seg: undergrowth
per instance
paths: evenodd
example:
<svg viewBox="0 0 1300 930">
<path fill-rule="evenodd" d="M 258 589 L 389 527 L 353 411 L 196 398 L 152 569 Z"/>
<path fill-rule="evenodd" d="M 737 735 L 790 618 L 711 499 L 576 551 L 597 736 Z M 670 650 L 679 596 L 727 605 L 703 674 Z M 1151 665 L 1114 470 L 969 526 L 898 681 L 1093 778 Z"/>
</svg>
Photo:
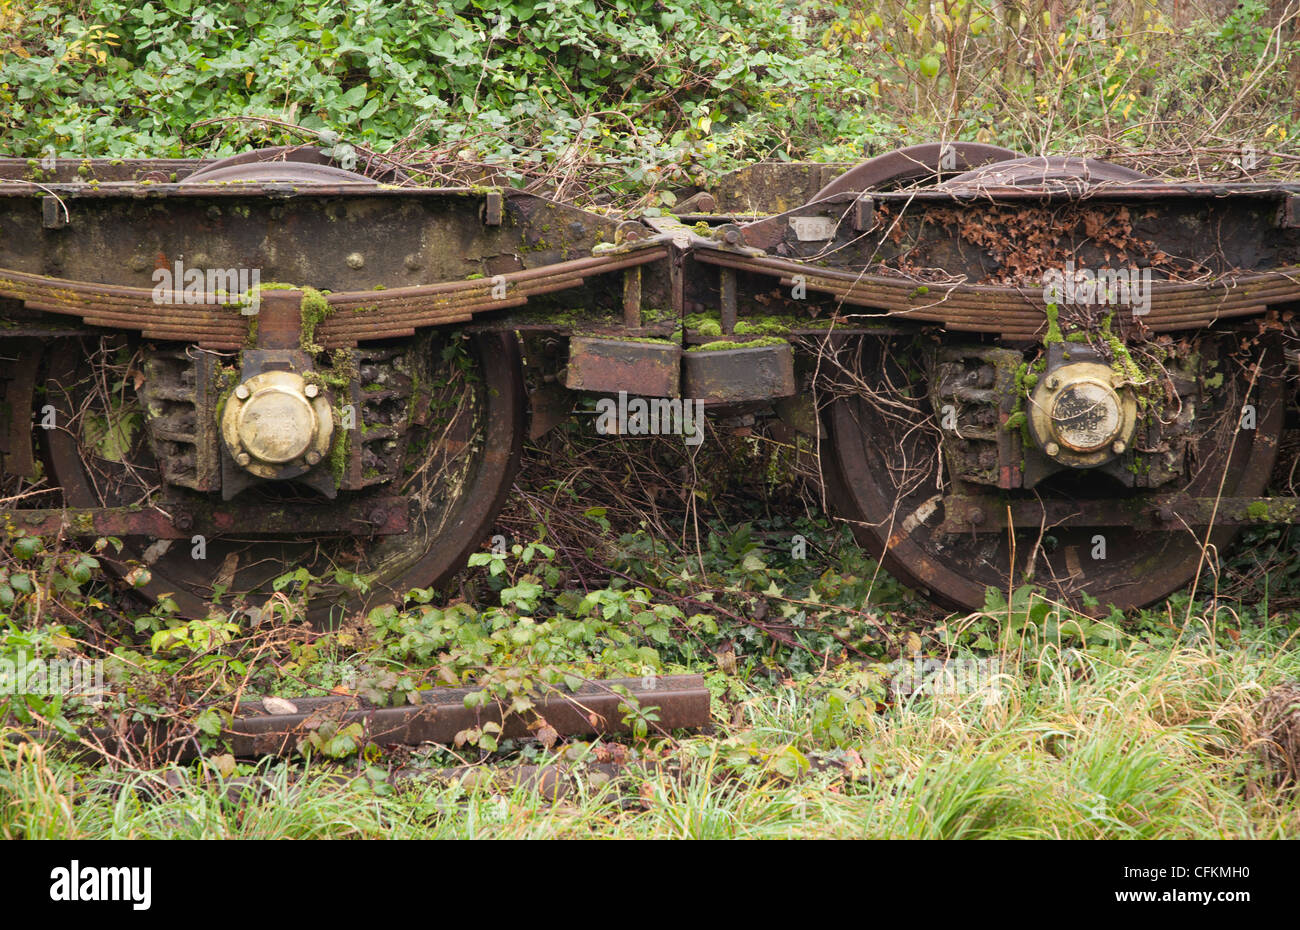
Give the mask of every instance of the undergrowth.
<svg viewBox="0 0 1300 930">
<path fill-rule="evenodd" d="M 564 199 L 657 209 L 674 204 L 678 192 L 747 162 L 765 158 L 851 162 L 909 144 L 952 138 L 992 143 L 1030 154 L 1081 154 L 1116 159 L 1165 176 L 1294 177 L 1300 67 L 1294 2 L 1109 0 L 1008 4 L 975 0 L 891 0 L 871 7 L 841 3 L 719 0 L 685 5 L 651 0 L 525 0 L 492 6 L 473 0 L 261 3 L 97 0 L 72 5 L 36 0 L 0 0 L 0 134 L 5 154 L 30 159 L 38 181 L 42 157 L 222 157 L 262 144 L 315 143 L 344 166 L 370 172 L 404 166 L 417 181 L 472 184 L 493 177 Z"/>
<path fill-rule="evenodd" d="M 552 467 L 529 470 L 500 527 L 512 541 L 476 553 L 455 594 L 414 590 L 403 603 L 346 618 L 333 630 L 310 629 L 287 585 L 272 611 L 183 621 L 161 606 L 145 610 L 102 578 L 90 554 L 23 540 L 8 554 L 4 659 L 82 655 L 107 660 L 106 699 L 8 697 L 9 736 L 0 744 L 0 834 L 11 836 L 616 836 L 1213 837 L 1290 836 L 1299 826 L 1295 791 L 1267 765 L 1258 707 L 1268 691 L 1300 677 L 1296 615 L 1260 599 L 1171 601 L 1128 616 L 1086 617 L 1026 587 L 1008 597 L 991 591 L 983 611 L 945 617 L 880 573 L 841 531 L 814 517 L 789 518 L 800 492 L 782 481 L 754 480 L 760 469 L 706 467 L 702 539 L 681 546 L 652 527 L 682 519 L 684 502 L 636 511 L 626 495 L 598 506 L 600 489 L 619 472 L 619 451 L 669 465 L 688 451 L 608 438 L 611 465 L 595 470 L 578 434 L 569 436 L 572 471 L 549 448 L 532 450 Z M 448 744 L 380 749 L 361 727 L 318 726 L 303 736 L 296 757 L 255 763 L 233 758 L 220 729 L 238 701 L 316 694 L 351 695 L 378 706 L 417 703 L 427 688 L 469 686 L 471 704 L 497 702 L 531 723 L 529 737 L 507 740 L 492 726 L 464 731 Z M 620 709 L 631 732 L 621 739 L 561 739 L 539 714 L 537 697 L 596 679 L 685 673 L 703 673 L 712 695 L 713 733 L 668 733 L 630 697 Z M 82 727 L 128 721 L 165 723 L 173 745 L 197 745 L 199 759 L 182 767 L 162 763 L 168 744 L 125 741 L 100 765 L 70 757 L 68 749 L 99 745 Z M 708 448 L 718 456 L 761 457 L 766 439 L 742 426 Z M 563 486 L 530 536 L 514 542 L 524 513 Z"/>
<path fill-rule="evenodd" d="M 494 533 L 449 592 L 413 590 L 403 602 L 313 630 L 301 617 L 317 580 L 288 565 L 267 606 L 182 620 L 167 598 L 150 607 L 131 593 L 148 569 L 111 582 L 100 565 L 121 543 L 15 540 L 0 555 L 0 675 L 40 659 L 103 661 L 104 694 L 0 694 L 0 837 L 866 836 L 949 837 L 1282 837 L 1300 833 L 1295 787 L 1269 765 L 1260 701 L 1298 679 L 1299 539 L 1293 528 L 1254 529 L 1191 603 L 1185 594 L 1131 615 L 1084 616 L 1029 589 L 991 593 L 983 610 L 949 617 L 905 590 L 825 519 L 809 440 L 741 418 L 709 423 L 714 434 L 698 453 L 671 442 L 597 438 L 582 423 L 539 440 Z M 931 139 L 972 139 L 1030 152 L 1079 153 L 1119 160 L 1166 177 L 1292 177 L 1298 163 L 1296 9 L 1284 3 L 1000 3 L 894 0 L 875 6 L 728 0 L 686 5 L 645 0 L 399 3 L 232 3 L 0 0 L 0 133 L 5 154 L 31 159 L 31 179 L 44 180 L 41 158 L 225 156 L 255 145 L 312 142 L 345 166 L 373 172 L 399 164 L 422 183 L 505 181 L 577 202 L 663 209 L 683 190 L 757 158 L 846 161 Z M 528 738 L 508 739 L 488 726 L 462 731 L 449 744 L 382 750 L 360 726 L 311 728 L 291 758 L 237 761 L 221 731 L 242 701 L 335 693 L 382 706 L 415 703 L 432 687 L 467 686 L 471 705 L 496 702 L 532 724 Z M 712 694 L 713 733 L 668 733 L 629 697 L 620 710 L 632 732 L 620 740 L 563 739 L 538 715 L 538 695 L 598 678 L 651 676 L 702 673 Z M 181 745 L 198 755 L 184 767 L 162 762 Z M 538 765 L 560 774 L 549 787 L 528 776 Z M 160 742 L 131 735 L 148 723 Z M 117 734 L 111 750 L 92 726 Z"/>
</svg>

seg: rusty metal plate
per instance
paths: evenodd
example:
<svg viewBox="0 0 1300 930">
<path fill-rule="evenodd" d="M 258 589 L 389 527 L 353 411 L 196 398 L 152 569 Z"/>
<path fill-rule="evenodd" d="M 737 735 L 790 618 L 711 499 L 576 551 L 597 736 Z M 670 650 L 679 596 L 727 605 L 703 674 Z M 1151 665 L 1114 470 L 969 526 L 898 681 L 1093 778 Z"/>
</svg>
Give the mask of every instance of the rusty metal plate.
<svg viewBox="0 0 1300 930">
<path fill-rule="evenodd" d="M 571 394 L 557 383 L 546 383 L 528 395 L 530 415 L 529 424 L 529 439 L 535 441 L 569 418 L 573 399 Z"/>
<path fill-rule="evenodd" d="M 329 534 L 394 535 L 409 531 L 408 501 L 397 497 L 375 497 L 333 504 L 327 508 L 307 504 L 278 506 L 227 504 L 216 506 L 201 500 L 166 507 L 122 507 L 46 509 L 15 509 L 0 513 L 0 537 L 19 534 L 44 536 L 67 535 L 147 536 L 160 539 L 181 539 L 196 534 L 215 536 L 236 534 L 240 536 Z"/>
<path fill-rule="evenodd" d="M 0 348 L 0 411 L 0 463 L 3 473 L 28 478 L 36 478 L 36 470 L 32 439 L 32 413 L 36 375 L 43 353 L 41 340 L 32 338 L 7 340 Z"/>
<path fill-rule="evenodd" d="M 29 159 L 5 157 L 0 159 L 0 180 L 29 181 L 47 183 L 91 183 L 145 181 L 156 183 L 175 182 L 213 162 L 209 159 L 117 159 L 95 158 L 91 159 L 71 158 L 42 159 L 33 164 Z"/>
<path fill-rule="evenodd" d="M 1300 229 L 1300 194 L 1292 193 L 1287 196 L 1283 202 L 1280 212 L 1279 221 L 1279 226 L 1284 229 Z"/>
<path fill-rule="evenodd" d="M 682 351 L 678 345 L 665 342 L 654 342 L 588 337 L 572 337 L 569 344 L 570 356 L 564 382 L 569 389 L 610 393 L 622 391 L 648 397 L 677 397 L 679 393 Z"/>
<path fill-rule="evenodd" d="M 683 395 L 692 399 L 702 399 L 708 404 L 769 400 L 793 395 L 796 390 L 792 347 L 787 343 L 772 345 L 712 350 L 700 348 L 683 353 L 682 370 Z"/>
<path fill-rule="evenodd" d="M 1043 526 L 1049 531 L 1059 527 L 1123 527 L 1129 530 L 1182 532 L 1191 527 L 1251 525 L 1300 522 L 1300 497 L 1255 498 L 1249 497 L 1199 497 L 1162 495 L 1158 496 L 1134 496 L 1092 500 L 1068 500 L 1054 499 L 1006 501 L 986 496 L 953 496 L 944 499 L 944 520 L 937 532 L 953 534 L 1004 533 L 1009 520 L 1015 527 L 1028 528 Z"/>
</svg>

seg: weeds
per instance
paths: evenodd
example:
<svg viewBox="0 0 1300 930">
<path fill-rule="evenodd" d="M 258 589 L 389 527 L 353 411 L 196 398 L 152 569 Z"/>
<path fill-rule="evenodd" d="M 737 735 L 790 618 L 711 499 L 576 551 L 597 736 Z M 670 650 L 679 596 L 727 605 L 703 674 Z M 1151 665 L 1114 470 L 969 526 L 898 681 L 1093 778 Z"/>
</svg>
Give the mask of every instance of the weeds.
<svg viewBox="0 0 1300 930">
<path fill-rule="evenodd" d="M 982 611 L 947 618 L 914 598 L 823 519 L 809 442 L 758 421 L 711 424 L 704 447 L 597 437 L 580 426 L 554 432 L 536 447 L 498 531 L 507 544 L 474 555 L 455 595 L 415 590 L 402 602 L 320 632 L 303 621 L 311 571 L 286 564 L 269 610 L 182 620 L 167 597 L 150 609 L 104 579 L 99 561 L 122 547 L 108 538 L 86 548 L 22 538 L 0 554 L 0 663 L 103 660 L 108 694 L 0 695 L 0 834 L 9 837 L 1179 837 L 1294 837 L 1300 830 L 1295 780 L 1296 542 L 1290 528 L 1248 530 L 1248 546 L 1220 570 L 1215 597 L 1181 595 L 1130 616 L 1086 617 L 1028 587 L 990 597 Z M 891 0 L 873 10 L 832 4 L 710 3 L 690 10 L 639 0 L 573 6 L 540 18 L 524 3 L 495 20 L 461 0 L 377 18 L 372 4 L 210 4 L 194 16 L 107 0 L 76 6 L 0 0 L 8 48 L 0 72 L 7 154 L 37 157 L 228 155 L 254 144 L 317 142 L 340 163 L 375 173 L 400 165 L 421 183 L 497 180 L 579 202 L 658 210 L 727 168 L 763 157 L 853 161 L 909 143 L 961 137 L 1036 152 L 1112 157 L 1162 177 L 1294 177 L 1298 61 L 1295 5 L 1248 0 L 1219 15 L 1149 3 L 1009 4 Z M 381 706 L 411 702 L 428 688 L 457 684 L 532 720 L 536 693 L 596 677 L 702 672 L 712 689 L 714 734 L 663 734 L 650 714 L 626 707 L 635 734 L 622 743 L 555 740 L 540 725 L 524 740 L 485 728 L 464 732 L 450 745 L 378 751 L 357 731 L 316 729 L 303 740 L 301 761 L 237 762 L 220 736 L 225 718 L 256 695 L 350 694 Z M 65 750 L 99 749 L 82 728 L 151 724 L 171 734 L 162 745 L 129 741 L 95 767 Z M 569 787 L 559 796 L 524 778 L 507 785 L 464 772 L 546 765 Z M 190 766 L 161 766 L 179 742 L 198 750 Z M 92 430 L 95 445 L 119 447 L 123 437 Z M 3 501 L 48 494 L 42 480 Z M 981 676 L 948 679 L 951 668 L 979 668 Z M 905 672 L 935 666 L 921 686 Z"/>
<path fill-rule="evenodd" d="M 921 141 L 964 139 L 1002 145 L 1019 151 L 1115 157 L 1161 177 L 1293 177 L 1300 163 L 1294 148 L 1300 71 L 1294 2 L 1170 3 L 1151 0 L 1082 0 L 1010 4 L 978 0 L 889 0 L 877 5 L 718 1 L 686 7 L 634 0 L 594 4 L 524 4 L 488 12 L 465 0 L 428 4 L 263 3 L 257 10 L 221 1 L 193 11 L 101 0 L 71 8 L 37 0 L 0 4 L 0 18 L 12 37 L 0 73 L 1 127 L 12 156 L 161 157 L 203 152 L 220 158 L 257 144 L 314 143 L 346 167 L 380 174 L 401 166 L 417 181 L 458 185 L 494 179 L 564 199 L 659 210 L 673 206 L 679 192 L 737 165 L 765 158 L 848 162 Z"/>
<path fill-rule="evenodd" d="M 813 836 L 1130 838 L 1291 835 L 1300 825 L 1297 798 L 1278 753 L 1274 719 L 1258 711 L 1268 689 L 1300 678 L 1300 665 L 1285 624 L 1226 636 L 1222 618 L 1197 612 L 1195 622 L 1173 633 L 1142 622 L 1115 630 L 1030 594 L 1010 606 L 991 599 L 988 611 L 913 631 L 899 653 L 868 661 L 843 655 L 817 670 L 799 669 L 800 650 L 769 639 L 763 655 L 739 663 L 719 646 L 740 637 L 735 621 L 713 615 L 716 632 L 693 631 L 711 650 L 655 640 L 655 620 L 687 621 L 632 587 L 611 587 L 569 597 L 535 581 L 539 590 L 480 610 L 465 604 L 375 612 L 370 624 L 320 635 L 312 643 L 317 656 L 294 670 L 304 686 L 344 658 L 358 669 L 388 667 L 388 675 L 351 683 L 382 702 L 447 678 L 469 677 L 488 699 L 510 698 L 521 715 L 530 709 L 520 677 L 634 673 L 653 656 L 657 668 L 703 670 L 714 694 L 715 735 L 674 737 L 645 726 L 630 752 L 575 741 L 499 740 L 480 733 L 444 750 L 379 752 L 360 741 L 340 752 L 308 751 L 307 765 L 235 763 L 210 736 L 200 762 L 171 771 L 88 769 L 39 744 L 4 742 L 2 830 L 10 836 L 486 836 L 583 835 L 726 837 Z M 975 689 L 899 688 L 899 670 L 921 654 L 946 662 L 996 656 L 1001 673 Z M 557 800 L 536 785 L 447 782 L 440 774 L 446 764 L 559 765 L 576 787 Z M 525 567 L 546 576 L 546 547 L 536 546 L 542 565 L 501 558 L 500 593 L 519 589 Z M 598 778 L 591 760 L 617 757 L 626 763 L 613 779 Z M 981 637 L 995 646 L 971 652 Z"/>
</svg>

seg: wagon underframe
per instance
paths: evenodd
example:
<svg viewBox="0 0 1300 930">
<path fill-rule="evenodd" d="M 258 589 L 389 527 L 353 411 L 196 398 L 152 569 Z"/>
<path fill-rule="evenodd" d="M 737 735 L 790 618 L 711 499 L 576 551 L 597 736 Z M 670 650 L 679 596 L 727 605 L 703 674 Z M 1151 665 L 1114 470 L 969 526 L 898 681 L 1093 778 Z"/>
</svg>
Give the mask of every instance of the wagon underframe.
<svg viewBox="0 0 1300 930">
<path fill-rule="evenodd" d="M 263 591 L 277 559 L 373 571 L 378 597 L 445 578 L 482 539 L 511 481 L 530 405 L 533 436 L 564 418 L 566 390 L 704 400 L 711 410 L 777 408 L 821 447 L 824 478 L 838 512 L 902 579 L 950 605 L 979 606 L 985 589 L 1028 581 L 1129 606 L 1156 598 L 1202 572 L 1204 544 L 1223 545 L 1236 525 L 1294 521 L 1300 497 L 1267 495 L 1282 426 L 1292 407 L 1293 310 L 1300 301 L 1300 186 L 1163 184 L 1076 159 L 1006 159 L 1003 151 L 935 146 L 904 150 L 847 172 L 785 211 L 741 221 L 738 208 L 827 177 L 796 165 L 783 189 L 766 170 L 743 205 L 734 185 L 692 195 L 680 216 L 610 216 L 499 188 L 433 189 L 377 182 L 309 161 L 59 163 L 39 179 L 27 163 L 0 159 L 1 454 L 6 473 L 63 489 L 59 508 L 41 495 L 3 515 L 4 532 L 139 536 L 120 564 L 157 564 L 157 592 L 182 590 L 183 609 L 198 611 L 216 580 L 238 595 Z M 1106 280 L 1112 290 L 1073 303 L 1044 289 L 1048 274 L 1070 274 L 1070 295 Z M 223 542 L 200 571 L 181 543 L 198 536 Z M 534 377 L 527 389 L 515 348 L 522 342 Z M 1113 556 L 1095 559 L 1095 538 L 1110 538 Z M 139 417 L 130 435 L 118 436 L 115 418 Z"/>
</svg>

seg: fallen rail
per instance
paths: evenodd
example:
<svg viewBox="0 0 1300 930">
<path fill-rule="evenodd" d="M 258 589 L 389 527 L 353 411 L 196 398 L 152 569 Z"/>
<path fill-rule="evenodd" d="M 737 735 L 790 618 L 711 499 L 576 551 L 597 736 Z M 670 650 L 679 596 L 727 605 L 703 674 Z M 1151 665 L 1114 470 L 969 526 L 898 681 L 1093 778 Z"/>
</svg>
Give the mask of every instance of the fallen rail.
<svg viewBox="0 0 1300 930">
<path fill-rule="evenodd" d="M 420 704 L 377 708 L 358 696 L 247 699 L 223 728 L 222 737 L 229 741 L 231 754 L 241 758 L 297 755 L 308 735 L 324 726 L 338 729 L 358 723 L 363 728 L 358 745 L 372 743 L 382 747 L 428 743 L 452 743 L 460 732 L 494 722 L 501 727 L 500 738 L 518 738 L 531 736 L 530 721 L 493 703 L 480 707 L 466 707 L 465 698 L 477 692 L 474 688 L 441 688 L 420 692 Z M 642 713 L 654 711 L 654 728 L 659 732 L 706 727 L 710 720 L 710 693 L 699 674 L 591 681 L 571 692 L 557 689 L 537 697 L 534 713 L 561 736 L 607 736 L 631 731 L 625 717 L 634 703 Z M 156 747 L 166 758 L 184 762 L 199 756 L 197 743 L 163 724 L 137 724 L 122 734 L 106 728 L 94 728 L 83 735 L 83 744 L 115 756 L 125 743 Z"/>
</svg>

